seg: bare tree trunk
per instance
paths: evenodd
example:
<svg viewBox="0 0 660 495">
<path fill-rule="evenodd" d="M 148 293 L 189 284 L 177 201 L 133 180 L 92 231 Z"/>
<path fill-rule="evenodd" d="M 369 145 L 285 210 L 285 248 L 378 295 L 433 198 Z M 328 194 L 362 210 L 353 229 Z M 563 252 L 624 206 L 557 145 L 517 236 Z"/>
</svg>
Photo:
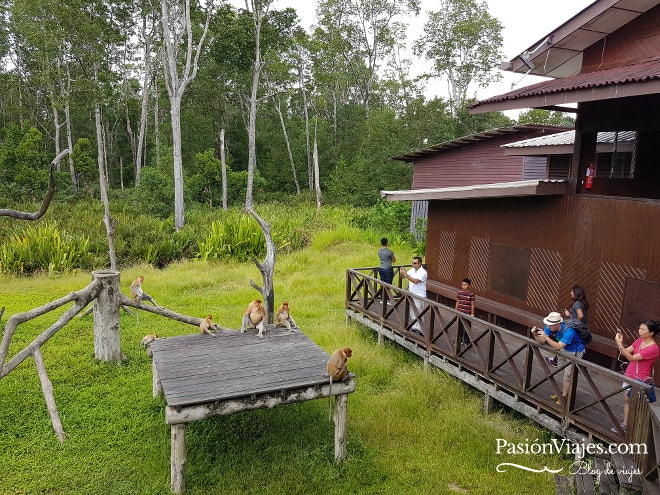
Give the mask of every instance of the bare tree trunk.
<svg viewBox="0 0 660 495">
<path fill-rule="evenodd" d="M 66 69 L 66 90 L 64 90 L 65 104 L 64 110 L 65 114 L 65 120 L 67 140 L 67 145 L 70 152 L 68 157 L 70 176 L 71 176 L 72 190 L 76 191 L 78 187 L 73 160 L 73 141 L 71 125 L 70 108 L 70 94 L 71 78 L 68 63 Z"/>
<path fill-rule="evenodd" d="M 282 112 L 280 106 L 280 99 L 278 95 L 275 107 L 279 117 L 284 137 L 291 166 L 292 169 L 292 173 L 296 189 L 296 194 L 300 196 L 300 188 L 298 180 L 293 156 L 290 144 L 287 130 L 285 124 Z"/>
<path fill-rule="evenodd" d="M 220 151 L 222 174 L 222 206 L 224 211 L 228 210 L 227 191 L 228 186 L 227 183 L 227 169 L 225 151 L 225 130 L 221 128 L 220 137 Z"/>
<path fill-rule="evenodd" d="M 314 180 L 316 196 L 317 209 L 321 209 L 321 193 L 319 177 L 318 149 L 317 148 L 317 124 L 315 119 L 314 140 L 313 158 L 314 164 Z"/>
<path fill-rule="evenodd" d="M 110 269 L 115 271 L 117 266 L 114 239 L 114 222 L 110 215 L 107 182 L 105 172 L 105 152 L 100 104 L 97 100 L 94 105 L 95 111 L 95 119 L 97 143 L 99 178 L 101 200 L 104 206 L 104 215 L 103 219 L 106 229 L 108 241 L 110 264 Z M 97 67 L 94 65 L 94 81 L 98 83 L 98 76 Z"/>
<path fill-rule="evenodd" d="M 150 84 L 152 76 L 151 63 L 151 34 L 147 33 L 146 24 L 146 16 L 143 16 L 142 23 L 142 33 L 144 40 L 144 70 L 142 88 L 141 113 L 137 146 L 136 159 L 134 164 L 135 170 L 135 187 L 138 187 L 140 183 L 143 160 L 147 121 L 148 119 L 148 100 L 150 92 Z"/>
<path fill-rule="evenodd" d="M 60 128 L 61 126 L 59 122 L 59 111 L 57 106 L 55 103 L 55 92 L 54 88 L 51 88 L 52 107 L 53 115 L 54 134 L 55 153 L 58 157 L 60 153 Z M 59 159 L 55 165 L 55 169 L 58 173 L 61 171 L 61 165 Z"/>
<path fill-rule="evenodd" d="M 274 305 L 274 289 L 273 278 L 276 259 L 276 247 L 272 237 L 270 225 L 257 214 L 252 207 L 246 209 L 255 219 L 259 224 L 264 234 L 267 250 L 266 259 L 261 263 L 255 258 L 253 261 L 258 268 L 262 275 L 263 283 L 262 287 L 258 286 L 251 278 L 250 283 L 255 289 L 261 293 L 264 301 L 268 324 L 273 323 Z"/>
<path fill-rule="evenodd" d="M 208 4 L 206 21 L 203 32 L 196 47 L 193 46 L 193 32 L 190 13 L 190 0 L 184 0 L 181 5 L 175 1 L 171 6 L 167 0 L 161 0 L 161 21 L 166 58 L 164 65 L 164 73 L 166 86 L 170 101 L 173 139 L 174 181 L 174 217 L 175 229 L 177 233 L 184 225 L 183 170 L 181 154 L 180 106 L 182 97 L 189 83 L 195 78 L 198 68 L 198 62 L 207 33 L 213 9 L 213 0 L 209 0 Z M 185 39 L 185 61 L 180 75 L 179 73 L 179 39 Z M 181 7 L 172 17 L 170 13 L 171 8 L 175 9 Z"/>
<path fill-rule="evenodd" d="M 248 135 L 249 139 L 248 170 L 248 179 L 245 208 L 252 215 L 259 224 L 264 234 L 267 247 L 267 257 L 262 264 L 254 258 L 255 263 L 262 275 L 263 287 L 259 287 L 250 279 L 250 284 L 262 294 L 265 305 L 268 323 L 273 322 L 274 302 L 274 291 L 273 278 L 276 254 L 275 244 L 272 238 L 270 225 L 265 221 L 254 211 L 252 194 L 254 169 L 256 164 L 256 120 L 257 92 L 262 64 L 260 54 L 260 35 L 262 23 L 270 5 L 268 1 L 262 3 L 257 0 L 251 0 L 255 39 L 255 59 L 254 64 L 251 95 L 249 105 Z M 246 0 L 246 9 L 248 6 L 248 0 Z"/>
<path fill-rule="evenodd" d="M 160 151 L 159 128 L 159 107 L 158 98 L 157 83 L 154 86 L 154 136 L 155 154 L 156 164 L 160 164 Z"/>
<path fill-rule="evenodd" d="M 307 97 L 303 82 L 302 69 L 299 73 L 299 84 L 303 102 L 303 107 L 305 123 L 306 150 L 308 170 L 308 185 L 310 197 L 311 199 L 313 196 L 314 172 L 312 166 L 312 155 L 310 143 L 310 139 L 309 118 Z"/>
<path fill-rule="evenodd" d="M 102 270 L 92 272 L 93 280 L 101 285 L 93 307 L 94 315 L 94 341 L 95 359 L 106 362 L 118 362 L 122 360 L 120 336 L 120 323 L 119 312 L 121 296 L 120 279 L 120 273 L 113 270 Z"/>
<path fill-rule="evenodd" d="M 173 137 L 174 185 L 174 210 L 175 230 L 178 232 L 184 225 L 184 204 L 182 150 L 181 138 L 180 109 L 181 98 L 174 96 L 170 96 L 170 111 Z"/>
</svg>

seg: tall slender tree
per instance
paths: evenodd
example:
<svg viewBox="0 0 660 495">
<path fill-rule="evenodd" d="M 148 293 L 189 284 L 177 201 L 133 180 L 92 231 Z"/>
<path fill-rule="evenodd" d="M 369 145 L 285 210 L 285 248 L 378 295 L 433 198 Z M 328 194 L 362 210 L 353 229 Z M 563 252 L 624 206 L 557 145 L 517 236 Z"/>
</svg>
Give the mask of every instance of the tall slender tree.
<svg viewBox="0 0 660 495">
<path fill-rule="evenodd" d="M 169 96 L 173 143 L 174 191 L 174 218 L 175 230 L 179 231 L 184 225 L 184 204 L 183 171 L 181 139 L 181 103 L 184 92 L 197 73 L 199 59 L 208 30 L 209 24 L 214 8 L 214 0 L 208 0 L 206 7 L 206 18 L 201 35 L 195 44 L 194 39 L 194 32 L 191 14 L 191 0 L 161 0 L 161 22 L 165 57 L 164 64 L 165 85 Z"/>
</svg>

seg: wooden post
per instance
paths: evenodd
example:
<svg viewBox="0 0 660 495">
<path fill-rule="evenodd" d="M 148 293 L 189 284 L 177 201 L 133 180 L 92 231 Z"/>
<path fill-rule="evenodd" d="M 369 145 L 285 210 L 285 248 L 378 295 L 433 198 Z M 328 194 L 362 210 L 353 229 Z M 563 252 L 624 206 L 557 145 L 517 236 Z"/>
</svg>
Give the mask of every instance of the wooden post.
<svg viewBox="0 0 660 495">
<path fill-rule="evenodd" d="M 335 462 L 338 463 L 345 459 L 347 450 L 347 406 L 348 394 L 341 394 L 336 396 L 335 401 L 334 421 L 335 427 Z"/>
<path fill-rule="evenodd" d="M 120 288 L 120 273 L 112 270 L 92 271 L 93 280 L 102 282 L 102 287 L 94 303 L 94 344 L 95 358 L 101 361 L 110 362 L 119 362 L 122 358 L 120 338 L 119 302 Z"/>
<path fill-rule="evenodd" d="M 152 393 L 153 397 L 156 397 L 163 392 L 163 391 L 158 372 L 155 362 L 152 359 Z"/>
<path fill-rule="evenodd" d="M 185 438 L 186 434 L 186 423 L 171 424 L 171 491 L 176 494 L 182 494 L 185 489 L 185 474 L 186 452 Z"/>
<path fill-rule="evenodd" d="M 488 414 L 492 412 L 494 404 L 494 398 L 487 392 L 485 393 L 484 394 L 484 414 Z"/>
<path fill-rule="evenodd" d="M 47 375 L 43 358 L 40 347 L 36 347 L 32 353 L 37 369 L 46 403 L 53 427 L 60 442 L 64 442 L 65 438 L 65 434 L 62 425 L 57 409 L 54 397 L 52 383 Z"/>
</svg>

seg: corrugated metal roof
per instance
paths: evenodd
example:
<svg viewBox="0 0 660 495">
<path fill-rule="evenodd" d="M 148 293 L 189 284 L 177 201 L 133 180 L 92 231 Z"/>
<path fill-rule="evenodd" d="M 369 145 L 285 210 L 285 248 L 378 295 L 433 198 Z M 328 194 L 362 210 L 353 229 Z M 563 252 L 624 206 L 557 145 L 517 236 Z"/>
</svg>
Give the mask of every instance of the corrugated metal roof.
<svg viewBox="0 0 660 495">
<path fill-rule="evenodd" d="M 431 146 L 405 154 L 394 156 L 389 159 L 394 160 L 411 161 L 417 158 L 444 150 L 450 149 L 508 134 L 514 134 L 525 131 L 532 130 L 550 130 L 554 132 L 560 129 L 569 129 L 564 126 L 556 126 L 533 124 L 523 124 L 509 127 L 494 129 L 462 137 Z"/>
<path fill-rule="evenodd" d="M 487 184 L 429 189 L 422 189 L 395 191 L 381 191 L 381 196 L 389 201 L 426 200 L 446 200 L 492 198 L 523 196 L 554 195 L 566 195 L 568 180 L 532 180 Z"/>
<path fill-rule="evenodd" d="M 540 82 L 529 86 L 520 88 L 504 94 L 480 101 L 470 106 L 470 110 L 494 103 L 532 98 L 554 94 L 575 92 L 611 86 L 636 85 L 652 81 L 660 81 L 660 58 L 652 61 L 581 74 L 575 76 Z M 656 93 L 657 87 L 652 86 L 648 92 L 641 86 L 635 94 L 643 94 Z M 566 98 L 566 103 L 570 102 L 585 101 L 590 98 L 581 98 Z"/>
<path fill-rule="evenodd" d="M 550 146 L 573 145 L 575 137 L 575 131 L 573 130 L 546 136 L 537 137 L 506 144 L 501 148 L 520 148 L 529 147 Z M 597 143 L 614 143 L 615 137 L 615 132 L 611 131 L 597 133 Z M 636 136 L 636 131 L 622 131 L 618 133 L 618 141 L 633 142 Z"/>
</svg>

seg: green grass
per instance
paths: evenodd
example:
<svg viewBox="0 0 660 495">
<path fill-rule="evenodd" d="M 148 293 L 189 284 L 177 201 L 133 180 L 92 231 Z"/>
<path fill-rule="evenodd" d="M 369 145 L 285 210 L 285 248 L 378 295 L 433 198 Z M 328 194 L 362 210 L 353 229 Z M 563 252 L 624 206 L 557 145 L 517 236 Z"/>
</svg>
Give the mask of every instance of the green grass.
<svg viewBox="0 0 660 495">
<path fill-rule="evenodd" d="M 278 256 L 275 277 L 275 301 L 289 300 L 293 317 L 305 333 L 327 351 L 348 346 L 355 351 L 348 368 L 357 375 L 358 389 L 348 397 L 348 458 L 340 467 L 334 464 L 333 424 L 329 420 L 327 399 L 199 421 L 188 425 L 186 481 L 187 494 L 476 494 L 555 493 L 552 475 L 519 471 L 495 472 L 498 463 L 511 462 L 540 468 L 568 466 L 571 461 L 553 455 L 529 458 L 496 454 L 496 438 L 517 442 L 547 438 L 547 433 L 533 423 L 514 419 L 502 409 L 484 416 L 482 396 L 459 381 L 436 369 L 425 370 L 420 359 L 391 343 L 379 346 L 372 331 L 356 324 L 346 325 L 344 310 L 345 268 L 375 265 L 378 245 L 359 242 L 355 231 L 319 236 L 308 249 Z M 93 355 L 93 317 L 76 318 L 44 346 L 44 357 L 67 438 L 61 445 L 52 430 L 33 361 L 28 359 L 0 383 L 0 495 L 51 494 L 169 494 L 169 428 L 164 422 L 164 400 L 151 397 L 151 366 L 138 344 L 145 334 L 155 332 L 164 337 L 196 332 L 196 328 L 141 311 L 137 318 L 121 312 L 122 349 L 128 359 L 120 365 L 95 362 Z M 180 313 L 201 316 L 212 313 L 216 323 L 238 329 L 242 310 L 257 293 L 248 285 L 250 277 L 260 284 L 261 277 L 254 264 L 193 261 L 171 265 L 161 272 L 144 265 L 121 271 L 123 292 L 137 275 L 145 274 L 144 289 L 162 305 Z M 89 272 L 27 278 L 0 278 L 0 306 L 7 306 L 3 322 L 13 313 L 22 312 L 84 287 L 91 279 Z M 10 353 L 15 353 L 57 318 L 55 314 L 20 326 Z M 413 254 L 402 246 L 392 245 L 398 259 L 407 261 Z"/>
</svg>

